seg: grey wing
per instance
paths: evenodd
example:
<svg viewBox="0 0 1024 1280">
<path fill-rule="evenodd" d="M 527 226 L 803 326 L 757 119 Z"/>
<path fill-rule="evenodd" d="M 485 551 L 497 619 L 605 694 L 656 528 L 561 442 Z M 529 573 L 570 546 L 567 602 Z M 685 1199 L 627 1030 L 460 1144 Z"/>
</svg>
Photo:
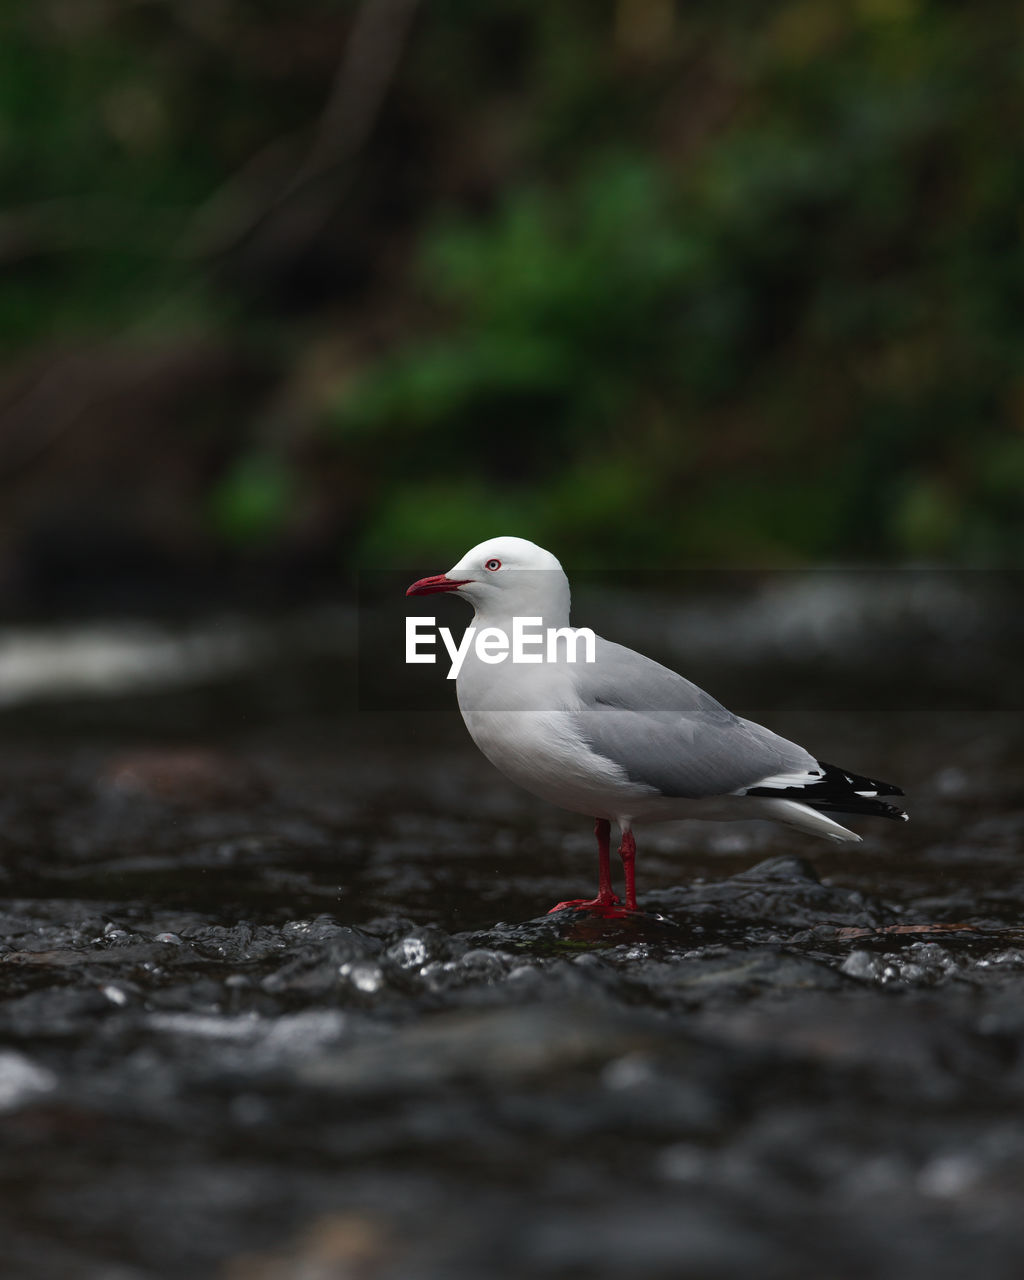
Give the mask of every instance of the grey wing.
<svg viewBox="0 0 1024 1280">
<path fill-rule="evenodd" d="M 810 781 L 821 773 L 817 762 L 805 749 L 754 723 L 736 716 L 696 685 L 667 668 L 625 647 L 597 638 L 595 663 L 577 666 L 577 690 L 583 705 L 578 712 L 578 728 L 593 750 L 622 767 L 631 780 L 670 797 L 695 799 L 730 794 L 777 778 Z"/>
</svg>

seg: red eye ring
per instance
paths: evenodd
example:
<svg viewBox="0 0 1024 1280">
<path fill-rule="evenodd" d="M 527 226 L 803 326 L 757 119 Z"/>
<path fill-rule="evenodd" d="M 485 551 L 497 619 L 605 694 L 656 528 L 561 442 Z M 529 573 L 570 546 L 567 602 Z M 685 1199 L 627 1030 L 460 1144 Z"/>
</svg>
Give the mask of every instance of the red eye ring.
<svg viewBox="0 0 1024 1280">
<path fill-rule="evenodd" d="M 501 561 L 495 558 L 493 558 L 485 562 L 484 568 L 490 571 L 495 571 L 501 568 Z"/>
</svg>

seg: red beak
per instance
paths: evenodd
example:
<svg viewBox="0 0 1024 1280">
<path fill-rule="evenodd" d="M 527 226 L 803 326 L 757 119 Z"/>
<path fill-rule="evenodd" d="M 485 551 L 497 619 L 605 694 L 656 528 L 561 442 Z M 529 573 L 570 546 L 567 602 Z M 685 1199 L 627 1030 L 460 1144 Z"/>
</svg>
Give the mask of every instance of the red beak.
<svg viewBox="0 0 1024 1280">
<path fill-rule="evenodd" d="M 452 580 L 442 574 L 417 580 L 406 591 L 406 596 L 431 594 L 454 591 L 471 580 Z"/>
</svg>

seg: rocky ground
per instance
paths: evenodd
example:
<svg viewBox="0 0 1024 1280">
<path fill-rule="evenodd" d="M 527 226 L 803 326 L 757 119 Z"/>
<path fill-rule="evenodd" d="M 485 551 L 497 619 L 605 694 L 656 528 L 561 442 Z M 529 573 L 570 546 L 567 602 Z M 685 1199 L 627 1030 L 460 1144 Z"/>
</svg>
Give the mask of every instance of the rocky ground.
<svg viewBox="0 0 1024 1280">
<path fill-rule="evenodd" d="M 545 908 L 589 888 L 596 869 L 589 824 L 518 796 L 470 750 L 453 720 L 352 715 L 287 730 L 264 721 L 202 746 L 172 740 L 170 702 L 156 699 L 119 717 L 99 703 L 73 720 L 11 722 L 0 761 L 4 901 L 0 913 L 0 1213 L 6 1278 L 130 1280 L 185 1276 L 237 1280 L 473 1280 L 477 1277 L 771 1277 L 1016 1278 L 1024 1245 L 1024 908 L 1022 746 L 1014 717 L 907 714 L 881 725 L 868 711 L 825 724 L 805 713 L 804 740 L 848 738 L 848 763 L 907 782 L 912 824 L 862 823 L 866 842 L 849 853 L 768 827 L 699 825 L 640 832 L 641 920 L 601 921 Z"/>
</svg>

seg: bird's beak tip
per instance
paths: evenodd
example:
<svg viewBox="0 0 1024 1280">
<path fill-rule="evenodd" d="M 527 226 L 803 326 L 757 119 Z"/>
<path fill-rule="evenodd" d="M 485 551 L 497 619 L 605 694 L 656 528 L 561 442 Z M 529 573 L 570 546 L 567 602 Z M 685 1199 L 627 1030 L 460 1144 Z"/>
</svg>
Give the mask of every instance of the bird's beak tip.
<svg viewBox="0 0 1024 1280">
<path fill-rule="evenodd" d="M 457 591 L 459 587 L 466 584 L 467 580 L 456 580 L 448 578 L 444 573 L 418 580 L 408 587 L 405 593 L 406 596 L 423 595 L 446 592 Z"/>
</svg>

